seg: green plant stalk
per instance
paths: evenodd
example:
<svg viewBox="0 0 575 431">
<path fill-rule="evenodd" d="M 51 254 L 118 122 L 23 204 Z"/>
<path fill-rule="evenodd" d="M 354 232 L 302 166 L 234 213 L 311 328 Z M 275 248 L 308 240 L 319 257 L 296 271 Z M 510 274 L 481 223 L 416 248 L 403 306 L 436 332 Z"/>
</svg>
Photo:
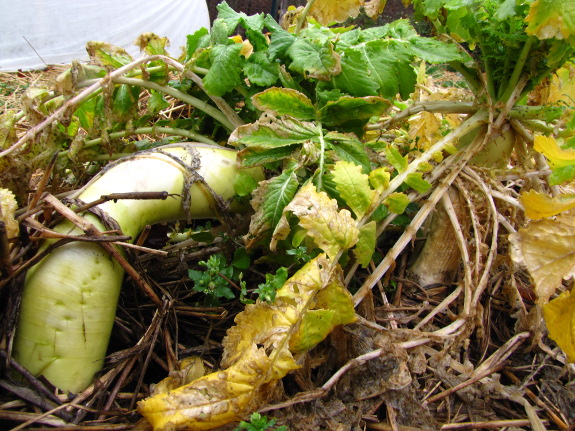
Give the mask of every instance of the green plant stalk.
<svg viewBox="0 0 575 431">
<path fill-rule="evenodd" d="M 88 387 L 102 367 L 114 321 L 116 307 L 124 273 L 123 268 L 97 244 L 77 241 L 57 248 L 28 271 L 23 292 L 19 319 L 14 341 L 14 357 L 34 375 L 43 376 L 61 390 L 76 393 Z M 84 202 L 91 202 L 109 193 L 152 192 L 166 191 L 170 196 L 164 200 L 126 199 L 106 202 L 96 207 L 117 222 L 123 234 L 135 239 L 144 226 L 166 221 L 191 218 L 216 218 L 220 209 L 216 195 L 226 202 L 234 198 L 234 178 L 238 172 L 235 150 L 194 143 L 166 145 L 155 150 L 134 155 L 111 165 L 86 185 L 75 197 Z M 67 220 L 58 224 L 53 230 L 71 235 L 84 234 L 81 230 Z M 94 214 L 84 213 L 83 217 L 102 231 L 110 230 Z M 250 168 L 249 173 L 258 181 L 263 179 L 262 170 Z M 41 247 L 40 252 L 55 241 L 47 239 Z M 230 210 L 242 210 L 237 205 L 231 204 Z M 185 167 L 195 166 L 193 170 Z"/>
<path fill-rule="evenodd" d="M 220 110 L 197 98 L 182 92 L 172 87 L 141 79 L 133 78 L 119 77 L 112 80 L 116 83 L 132 85 L 155 90 L 172 96 L 204 112 L 222 124 L 230 132 L 235 129 L 233 122 L 224 115 Z"/>
<path fill-rule="evenodd" d="M 195 141 L 211 145 L 217 145 L 216 142 L 202 135 L 185 129 L 166 127 L 153 126 L 151 127 L 144 127 L 138 128 L 132 131 L 128 131 L 114 132 L 109 134 L 109 139 L 117 139 L 138 134 L 149 134 L 153 135 L 160 134 L 166 134 L 186 137 Z M 88 148 L 94 146 L 99 145 L 103 142 L 103 138 L 94 138 L 96 139 L 87 140 L 82 148 Z M 69 150 L 65 150 L 58 153 L 58 157 L 68 156 Z"/>
<path fill-rule="evenodd" d="M 527 60 L 531 51 L 533 44 L 536 40 L 535 36 L 530 36 L 525 43 L 523 47 L 520 55 L 516 63 L 506 88 L 502 95 L 497 101 L 504 102 L 504 103 L 510 98 L 519 82 L 524 71 L 524 67 Z"/>
</svg>

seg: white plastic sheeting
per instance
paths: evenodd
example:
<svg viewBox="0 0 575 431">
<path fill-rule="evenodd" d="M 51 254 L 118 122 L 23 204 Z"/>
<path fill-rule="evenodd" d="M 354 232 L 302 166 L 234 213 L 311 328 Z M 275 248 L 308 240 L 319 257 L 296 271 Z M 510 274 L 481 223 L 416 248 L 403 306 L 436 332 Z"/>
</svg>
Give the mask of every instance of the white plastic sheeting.
<svg viewBox="0 0 575 431">
<path fill-rule="evenodd" d="M 186 36 L 203 27 L 209 28 L 210 23 L 208 10 L 205 0 L 0 0 L 0 71 L 31 70 L 44 68 L 48 64 L 67 64 L 75 60 L 89 60 L 85 48 L 87 41 L 101 41 L 122 47 L 136 57 L 140 50 L 132 44 L 140 34 L 150 32 L 170 40 L 169 53 L 177 57 L 181 51 L 180 47 L 186 45 Z"/>
</svg>

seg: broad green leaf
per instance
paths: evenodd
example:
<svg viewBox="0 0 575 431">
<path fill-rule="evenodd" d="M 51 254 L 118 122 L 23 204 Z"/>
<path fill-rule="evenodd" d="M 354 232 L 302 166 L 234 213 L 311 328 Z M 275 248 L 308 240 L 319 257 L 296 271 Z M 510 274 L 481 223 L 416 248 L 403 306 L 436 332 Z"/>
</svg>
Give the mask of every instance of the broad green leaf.
<svg viewBox="0 0 575 431">
<path fill-rule="evenodd" d="M 342 126 L 351 123 L 358 123 L 362 127 L 370 118 L 380 116 L 390 107 L 390 103 L 386 100 L 382 98 L 373 96 L 359 97 L 344 96 L 335 101 L 328 102 L 320 111 L 321 120 L 324 125 L 329 126 Z"/>
<path fill-rule="evenodd" d="M 504 21 L 508 18 L 516 14 L 516 10 L 517 0 L 504 0 L 501 4 L 497 10 L 497 13 L 493 17 L 499 21 Z"/>
<path fill-rule="evenodd" d="M 341 50 L 341 72 L 333 78 L 333 83 L 335 87 L 344 91 L 354 96 L 374 96 L 378 95 L 379 84 L 371 77 L 371 73 L 368 72 L 370 65 L 366 62 L 362 52 L 350 48 Z"/>
<path fill-rule="evenodd" d="M 393 99 L 399 92 L 403 98 L 408 98 L 413 89 L 416 82 L 416 74 L 411 65 L 412 55 L 409 45 L 383 39 L 377 39 L 342 50 L 343 52 L 341 63 L 342 72 L 333 79 L 335 86 L 355 96 L 379 95 L 388 99 Z"/>
<path fill-rule="evenodd" d="M 534 280 L 538 304 L 545 304 L 564 280 L 575 274 L 575 216 L 568 214 L 560 214 L 554 219 L 546 219 L 533 221 L 526 227 L 509 236 L 512 246 L 512 257 L 514 261 L 525 266 Z"/>
<path fill-rule="evenodd" d="M 16 113 L 10 110 L 5 110 L 0 116 L 0 150 L 4 150 L 11 146 L 17 140 L 17 136 L 16 131 L 14 127 L 18 120 Z"/>
<path fill-rule="evenodd" d="M 288 48 L 287 53 L 293 61 L 288 68 L 301 74 L 305 77 L 328 81 L 334 76 L 340 73 L 341 69 L 339 54 L 334 51 L 331 42 L 321 43 L 314 43 L 306 39 L 297 39 Z"/>
<path fill-rule="evenodd" d="M 271 42 L 268 49 L 268 53 L 271 60 L 280 59 L 284 57 L 291 46 L 296 40 L 295 36 L 282 28 L 269 14 L 264 20 L 265 26 L 271 33 Z"/>
<path fill-rule="evenodd" d="M 365 147 L 361 141 L 354 134 L 345 134 L 334 132 L 330 132 L 324 136 L 324 140 L 328 142 L 339 160 L 351 162 L 362 167 L 362 173 L 369 173 L 371 169 L 371 163 Z"/>
<path fill-rule="evenodd" d="M 372 220 L 360 228 L 359 237 L 358 242 L 353 250 L 354 255 L 357 261 L 363 268 L 367 268 L 375 251 L 377 237 L 376 228 L 376 222 Z"/>
<path fill-rule="evenodd" d="M 243 170 L 239 170 L 238 174 L 234 177 L 234 190 L 238 196 L 247 196 L 251 194 L 255 190 L 258 185 L 258 183 L 254 177 L 250 173 Z"/>
<path fill-rule="evenodd" d="M 203 79 L 204 86 L 209 94 L 216 96 L 221 96 L 230 91 L 242 83 L 241 75 L 243 62 L 240 53 L 242 49 L 242 44 L 236 43 L 232 43 L 228 45 L 217 45 L 210 48 L 209 55 L 211 62 L 211 66 L 208 72 Z"/>
<path fill-rule="evenodd" d="M 272 87 L 253 96 L 252 99 L 255 107 L 261 111 L 270 112 L 277 116 L 282 116 L 287 115 L 295 118 L 299 120 L 310 120 L 315 119 L 316 115 L 315 107 L 310 99 L 299 91 L 287 88 Z"/>
<path fill-rule="evenodd" d="M 575 292 L 571 291 L 566 291 L 543 306 L 543 311 L 544 317 L 550 338 L 555 341 L 567 356 L 569 362 L 575 362 Z"/>
<path fill-rule="evenodd" d="M 195 54 L 198 49 L 205 48 L 209 46 L 210 37 L 209 36 L 209 31 L 204 26 L 198 30 L 193 33 L 194 34 L 187 35 L 186 54 L 185 62 L 187 62 L 193 58 Z"/>
<path fill-rule="evenodd" d="M 278 147 L 268 149 L 264 149 L 256 147 L 252 148 L 246 148 L 238 152 L 238 157 L 241 162 L 242 166 L 248 167 L 259 166 L 284 159 L 292 156 L 293 154 L 299 146 L 297 145 L 290 145 L 286 146 Z"/>
<path fill-rule="evenodd" d="M 560 185 L 572 180 L 575 178 L 575 164 L 569 165 L 553 169 L 551 174 L 549 177 L 549 184 L 553 186 L 556 185 Z"/>
<path fill-rule="evenodd" d="M 136 108 L 139 92 L 139 88 L 130 86 L 126 84 L 120 84 L 117 88 L 114 94 L 113 103 L 113 111 L 117 122 L 118 121 L 125 121 L 130 118 L 132 111 Z"/>
<path fill-rule="evenodd" d="M 96 114 L 96 107 L 98 100 L 103 98 L 102 94 L 92 97 L 84 101 L 79 105 L 74 114 L 78 119 L 82 128 L 87 132 L 91 132 Z"/>
<path fill-rule="evenodd" d="M 392 145 L 388 145 L 385 150 L 385 155 L 389 163 L 391 163 L 399 173 L 403 172 L 407 169 L 408 163 L 407 154 L 406 156 L 402 156 L 397 149 Z"/>
<path fill-rule="evenodd" d="M 540 39 L 548 39 L 552 38 L 561 39 L 567 39 L 575 34 L 575 3 L 571 1 L 555 0 L 537 0 L 531 4 L 529 13 L 525 20 L 528 24 L 526 31 L 528 35 L 534 35 Z"/>
<path fill-rule="evenodd" d="M 351 17 L 354 18 L 359 14 L 360 8 L 364 4 L 364 0 L 316 0 L 310 8 L 309 13 L 312 16 L 320 23 L 326 26 L 334 22 L 341 22 L 345 21 Z"/>
<path fill-rule="evenodd" d="M 247 60 L 244 69 L 244 73 L 250 82 L 258 86 L 270 86 L 275 84 L 279 76 L 279 65 L 275 62 L 270 61 L 266 54 L 262 52 L 254 52 Z"/>
<path fill-rule="evenodd" d="M 564 195 L 552 197 L 534 190 L 532 190 L 520 194 L 520 201 L 523 206 L 526 216 L 532 220 L 536 220 L 551 217 L 559 214 L 570 209 L 575 208 L 575 196 L 571 195 Z"/>
<path fill-rule="evenodd" d="M 413 189 L 419 193 L 426 193 L 432 187 L 430 183 L 426 180 L 422 178 L 422 174 L 420 171 L 415 173 L 411 173 L 406 176 L 405 183 Z"/>
<path fill-rule="evenodd" d="M 233 145 L 237 143 L 242 144 L 248 147 L 268 148 L 272 148 L 291 145 L 305 142 L 319 137 L 319 132 L 315 124 L 301 121 L 294 118 L 282 117 L 284 118 L 277 118 L 271 115 L 266 115 L 254 123 L 238 127 L 232 134 L 229 139 L 229 143 Z"/>
<path fill-rule="evenodd" d="M 97 64 L 103 67 L 110 66 L 115 68 L 119 68 L 133 61 L 133 58 L 122 48 L 103 42 L 89 41 L 86 46 L 86 49 L 91 59 Z"/>
<path fill-rule="evenodd" d="M 339 210 L 335 199 L 330 199 L 325 192 L 316 192 L 314 184 L 308 183 L 300 189 L 292 201 L 285 207 L 283 215 L 275 230 L 270 247 L 274 247 L 278 240 L 285 239 L 290 230 L 288 221 L 285 214 L 291 212 L 299 218 L 299 223 L 302 228 L 306 229 L 308 234 L 321 249 L 331 258 L 336 257 L 339 253 L 352 247 L 356 244 L 359 232 L 349 211 L 345 209 Z"/>
<path fill-rule="evenodd" d="M 252 193 L 252 206 L 256 212 L 251 219 L 249 232 L 249 236 L 257 240 L 265 238 L 271 234 L 282 217 L 284 208 L 293 198 L 299 185 L 297 178 L 293 169 L 287 169 L 278 176 L 268 180 L 260 182 L 259 187 Z"/>
<path fill-rule="evenodd" d="M 430 63 L 445 63 L 455 61 L 465 62 L 472 59 L 466 54 L 462 53 L 460 49 L 454 44 L 450 44 L 437 40 L 425 37 L 414 37 L 410 42 L 410 48 L 414 55 Z"/>
<path fill-rule="evenodd" d="M 397 214 L 402 214 L 405 210 L 410 202 L 408 196 L 403 193 L 398 192 L 394 192 L 385 200 L 385 204 L 390 212 Z"/>
<path fill-rule="evenodd" d="M 148 107 L 148 112 L 152 114 L 158 113 L 160 111 L 170 106 L 168 102 L 165 99 L 163 94 L 154 90 L 150 90 L 150 96 L 147 103 Z"/>
<path fill-rule="evenodd" d="M 370 188 L 368 175 L 361 173 L 361 166 L 345 161 L 338 161 L 335 165 L 331 172 L 336 184 L 336 188 L 340 195 L 355 214 L 357 219 L 362 218 L 369 209 L 375 196 L 375 191 Z"/>
</svg>

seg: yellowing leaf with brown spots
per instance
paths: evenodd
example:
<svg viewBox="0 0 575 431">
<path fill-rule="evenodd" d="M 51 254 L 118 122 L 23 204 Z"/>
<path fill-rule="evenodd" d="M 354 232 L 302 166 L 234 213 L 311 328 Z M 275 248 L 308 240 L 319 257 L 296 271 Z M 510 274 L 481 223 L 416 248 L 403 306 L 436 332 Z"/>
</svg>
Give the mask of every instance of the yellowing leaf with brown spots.
<svg viewBox="0 0 575 431">
<path fill-rule="evenodd" d="M 548 303 L 544 305 L 543 310 L 545 320 L 549 335 L 565 353 L 570 362 L 575 362 L 575 292 L 571 291 L 566 291 Z"/>
<path fill-rule="evenodd" d="M 316 192 L 314 184 L 308 183 L 299 190 L 291 202 L 285 207 L 283 215 L 274 232 L 270 248 L 274 250 L 276 242 L 286 238 L 290 230 L 287 214 L 292 213 L 298 217 L 300 226 L 306 230 L 308 234 L 314 241 L 330 258 L 334 258 L 338 253 L 354 246 L 358 240 L 359 232 L 349 211 L 345 209 L 339 210 L 336 199 L 332 199 L 324 192 Z"/>
<path fill-rule="evenodd" d="M 532 220 L 536 220 L 553 216 L 574 208 L 575 208 L 575 196 L 571 195 L 564 195 L 552 197 L 534 190 L 529 191 L 521 194 L 520 201 L 524 207 L 525 215 Z"/>
<path fill-rule="evenodd" d="M 535 290 L 539 304 L 545 304 L 564 280 L 575 274 L 575 216 L 568 214 L 558 215 L 555 220 L 549 219 L 540 220 L 531 222 L 527 228 L 521 229 L 509 237 L 512 247 L 512 257 L 514 261 L 526 267 L 535 282 Z"/>
<path fill-rule="evenodd" d="M 575 64 L 570 62 L 569 62 L 555 72 L 549 86 L 549 94 L 547 100 L 548 103 L 564 102 L 572 105 L 575 98 Z"/>
<path fill-rule="evenodd" d="M 575 34 L 575 2 L 562 0 L 537 0 L 531 4 L 529 13 L 525 20 L 528 24 L 526 31 L 527 34 L 536 36 L 540 39 L 548 39 L 552 38 L 561 39 L 566 39 Z"/>
<path fill-rule="evenodd" d="M 364 0 L 316 0 L 310 8 L 309 13 L 312 16 L 319 22 L 324 25 L 327 25 L 335 21 L 342 22 L 346 20 L 350 17 L 355 17 L 359 14 L 360 8 L 364 3 Z"/>
</svg>

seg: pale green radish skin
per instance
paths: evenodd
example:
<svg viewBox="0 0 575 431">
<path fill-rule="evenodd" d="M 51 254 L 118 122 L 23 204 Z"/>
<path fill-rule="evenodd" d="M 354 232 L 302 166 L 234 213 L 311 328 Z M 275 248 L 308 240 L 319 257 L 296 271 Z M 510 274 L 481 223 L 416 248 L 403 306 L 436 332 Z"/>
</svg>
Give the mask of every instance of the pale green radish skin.
<svg viewBox="0 0 575 431">
<path fill-rule="evenodd" d="M 26 279 L 14 345 L 14 357 L 34 374 L 43 376 L 61 390 L 77 394 L 93 382 L 94 375 L 102 369 L 113 324 L 124 271 L 122 267 L 99 246 L 93 243 L 75 242 L 58 248 L 29 270 Z M 79 192 L 77 198 L 85 202 L 90 202 L 105 194 L 136 192 L 167 192 L 175 195 L 163 200 L 125 200 L 109 201 L 97 206 L 118 222 L 123 233 L 135 238 L 144 227 L 159 222 L 189 218 L 211 218 L 216 216 L 216 205 L 210 192 L 197 181 L 190 188 L 191 204 L 186 215 L 181 198 L 185 181 L 186 169 L 169 155 L 156 151 L 135 156 L 114 165 L 96 177 Z M 176 144 L 160 148 L 162 152 L 170 154 L 188 165 L 197 165 L 195 171 L 224 201 L 234 197 L 234 179 L 238 171 L 235 151 L 203 144 Z M 53 228 L 61 233 L 78 234 L 83 233 L 68 220 Z M 93 214 L 82 215 L 103 232 L 107 230 Z M 263 172 L 253 168 L 249 173 L 258 181 L 263 180 Z"/>
</svg>

